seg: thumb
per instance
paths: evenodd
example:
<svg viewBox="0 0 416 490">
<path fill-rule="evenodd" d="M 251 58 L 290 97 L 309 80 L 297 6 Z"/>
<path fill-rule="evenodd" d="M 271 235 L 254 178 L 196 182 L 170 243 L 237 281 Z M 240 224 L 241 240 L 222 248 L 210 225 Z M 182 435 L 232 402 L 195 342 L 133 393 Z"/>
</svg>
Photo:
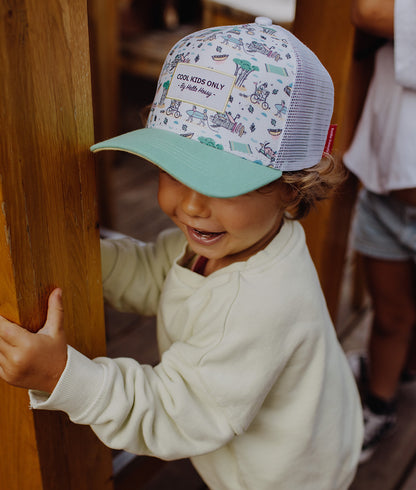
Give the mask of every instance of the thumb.
<svg viewBox="0 0 416 490">
<path fill-rule="evenodd" d="M 60 288 L 55 288 L 52 292 L 49 297 L 48 302 L 48 307 L 47 318 L 44 326 L 40 332 L 44 333 L 55 334 L 60 332 L 63 328 L 64 310 L 63 308 L 62 291 Z"/>
</svg>

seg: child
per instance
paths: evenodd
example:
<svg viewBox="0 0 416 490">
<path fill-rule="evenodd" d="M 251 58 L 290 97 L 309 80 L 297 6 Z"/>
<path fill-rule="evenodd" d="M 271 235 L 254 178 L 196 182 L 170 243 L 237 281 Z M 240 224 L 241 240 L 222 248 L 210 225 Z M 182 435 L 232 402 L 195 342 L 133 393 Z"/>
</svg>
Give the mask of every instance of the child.
<svg viewBox="0 0 416 490">
<path fill-rule="evenodd" d="M 153 368 L 130 359 L 88 359 L 65 343 L 59 289 L 51 294 L 46 325 L 38 334 L 31 334 L 3 320 L 0 324 L 0 372 L 9 382 L 29 388 L 32 408 L 66 411 L 73 422 L 90 425 L 104 443 L 112 447 L 166 459 L 189 457 L 210 489 L 291 490 L 306 488 L 320 490 L 347 489 L 354 475 L 362 441 L 362 417 L 357 389 L 332 325 L 300 223 L 285 216 L 289 206 L 295 219 L 305 215 L 315 200 L 323 198 L 338 178 L 331 158 L 321 159 L 333 109 L 333 87 L 330 77 L 314 54 L 290 33 L 261 17 L 253 24 L 206 29 L 188 36 L 174 46 L 163 67 L 146 128 L 95 145 L 92 150 L 117 149 L 138 154 L 160 167 L 159 204 L 179 228 L 161 234 L 155 244 L 145 244 L 126 238 L 102 241 L 104 298 L 117 309 L 156 316 L 161 362 Z M 7 362 L 8 352 L 19 345 L 19 336 L 24 336 L 32 357 L 28 376 Z"/>
</svg>

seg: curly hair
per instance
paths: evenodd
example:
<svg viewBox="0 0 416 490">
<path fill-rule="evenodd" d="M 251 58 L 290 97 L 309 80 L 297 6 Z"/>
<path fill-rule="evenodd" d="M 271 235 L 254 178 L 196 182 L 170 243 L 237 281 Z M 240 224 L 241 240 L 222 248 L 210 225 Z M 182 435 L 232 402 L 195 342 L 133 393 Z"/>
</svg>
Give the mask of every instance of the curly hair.
<svg viewBox="0 0 416 490">
<path fill-rule="evenodd" d="M 332 191 L 342 184 L 346 179 L 348 174 L 343 164 L 329 154 L 325 154 L 319 163 L 312 167 L 298 171 L 291 171 L 283 172 L 281 178 L 257 190 L 261 192 L 266 192 L 270 191 L 276 186 L 285 186 L 287 191 L 283 194 L 289 196 L 286 201 L 287 209 L 286 215 L 288 219 L 297 220 L 303 218 L 307 215 L 317 202 L 328 198 Z"/>
</svg>

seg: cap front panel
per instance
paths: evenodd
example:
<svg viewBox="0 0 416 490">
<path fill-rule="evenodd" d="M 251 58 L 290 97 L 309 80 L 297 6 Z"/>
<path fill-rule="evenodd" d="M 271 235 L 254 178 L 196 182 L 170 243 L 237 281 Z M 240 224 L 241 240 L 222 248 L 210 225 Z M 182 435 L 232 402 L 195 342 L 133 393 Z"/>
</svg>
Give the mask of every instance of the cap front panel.
<svg viewBox="0 0 416 490">
<path fill-rule="evenodd" d="M 166 130 L 265 166 L 279 168 L 278 154 L 287 116 L 290 110 L 291 94 L 297 69 L 295 52 L 286 38 L 287 31 L 277 26 L 249 24 L 245 25 L 207 29 L 188 36 L 177 43 L 169 54 L 162 69 L 147 126 Z"/>
</svg>

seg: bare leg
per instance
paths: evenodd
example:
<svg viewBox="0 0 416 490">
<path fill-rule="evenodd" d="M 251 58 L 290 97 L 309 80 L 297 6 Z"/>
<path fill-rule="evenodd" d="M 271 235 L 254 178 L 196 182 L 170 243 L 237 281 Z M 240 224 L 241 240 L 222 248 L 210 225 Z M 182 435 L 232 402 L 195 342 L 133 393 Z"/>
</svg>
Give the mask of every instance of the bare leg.
<svg viewBox="0 0 416 490">
<path fill-rule="evenodd" d="M 373 302 L 374 314 L 374 320 L 368 347 L 369 359 L 369 389 L 372 394 L 389 401 L 395 396 L 399 378 L 407 360 L 412 339 L 413 328 L 416 323 L 416 277 L 414 264 L 410 261 L 387 261 L 365 257 L 364 262 L 369 290 Z"/>
</svg>

